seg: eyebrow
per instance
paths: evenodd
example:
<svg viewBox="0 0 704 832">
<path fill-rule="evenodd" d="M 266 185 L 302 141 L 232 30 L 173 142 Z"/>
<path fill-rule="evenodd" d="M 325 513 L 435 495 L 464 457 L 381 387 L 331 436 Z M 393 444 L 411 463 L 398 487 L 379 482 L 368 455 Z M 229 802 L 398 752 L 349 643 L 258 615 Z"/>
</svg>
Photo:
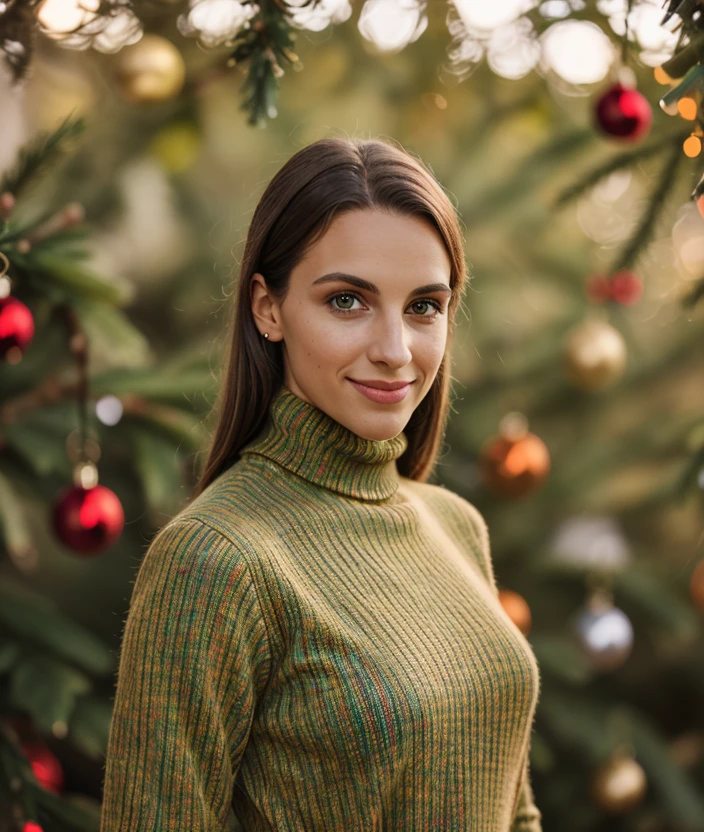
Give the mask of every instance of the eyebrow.
<svg viewBox="0 0 704 832">
<path fill-rule="evenodd" d="M 329 282 L 338 281 L 348 283 L 377 295 L 381 294 L 379 288 L 371 282 L 357 276 L 340 272 L 332 272 L 316 279 L 313 283 L 313 286 Z M 415 296 L 428 293 L 437 292 L 452 293 L 451 287 L 444 283 L 434 283 L 418 287 L 411 292 L 411 296 Z"/>
</svg>

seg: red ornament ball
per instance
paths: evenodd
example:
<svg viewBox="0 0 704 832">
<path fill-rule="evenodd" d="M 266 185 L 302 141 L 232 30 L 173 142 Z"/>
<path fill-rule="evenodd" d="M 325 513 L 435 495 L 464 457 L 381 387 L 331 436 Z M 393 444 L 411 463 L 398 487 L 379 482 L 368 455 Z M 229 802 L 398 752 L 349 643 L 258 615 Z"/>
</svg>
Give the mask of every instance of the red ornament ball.
<svg viewBox="0 0 704 832">
<path fill-rule="evenodd" d="M 15 297 L 10 296 L 0 299 L 0 358 L 4 358 L 11 350 L 19 351 L 20 355 L 24 352 L 34 336 L 35 328 L 33 316 L 29 308 Z"/>
<path fill-rule="evenodd" d="M 26 821 L 23 826 L 23 832 L 43 832 L 43 828 L 39 824 L 32 821 Z"/>
<path fill-rule="evenodd" d="M 652 109 L 647 99 L 637 90 L 617 83 L 601 95 L 597 101 L 594 114 L 597 126 L 609 136 L 626 141 L 635 141 L 645 136 L 649 131 L 652 121 Z"/>
<path fill-rule="evenodd" d="M 60 795 L 64 782 L 63 771 L 59 760 L 47 746 L 37 741 L 22 743 L 22 749 L 30 764 L 34 774 L 41 787 Z"/>
<path fill-rule="evenodd" d="M 78 552 L 92 555 L 102 552 L 108 548 L 120 537 L 124 524 L 124 513 L 121 503 L 113 491 L 101 485 L 96 485 L 90 488 L 84 488 L 80 486 L 68 486 L 58 495 L 52 510 L 52 524 L 57 537 L 68 547 Z"/>
<path fill-rule="evenodd" d="M 610 278 L 611 290 L 611 296 L 617 302 L 624 305 L 630 305 L 635 303 L 640 299 L 643 289 L 643 285 L 641 279 L 633 272 L 629 270 L 622 270 L 617 272 Z"/>
<path fill-rule="evenodd" d="M 588 276 L 586 286 L 586 293 L 589 300 L 598 303 L 603 303 L 611 298 L 611 284 L 608 278 L 602 274 L 597 274 Z"/>
</svg>

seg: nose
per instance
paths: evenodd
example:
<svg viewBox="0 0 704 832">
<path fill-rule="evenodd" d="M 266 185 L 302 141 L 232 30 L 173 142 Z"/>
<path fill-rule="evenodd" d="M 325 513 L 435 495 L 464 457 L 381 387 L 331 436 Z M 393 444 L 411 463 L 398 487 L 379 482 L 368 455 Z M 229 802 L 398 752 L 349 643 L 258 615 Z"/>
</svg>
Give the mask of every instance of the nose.
<svg viewBox="0 0 704 832">
<path fill-rule="evenodd" d="M 410 336 L 402 320 L 395 315 L 390 315 L 379 318 L 371 331 L 371 341 L 368 348 L 368 355 L 371 362 L 382 362 L 391 367 L 398 368 L 405 366 L 412 360 L 412 352 L 409 345 Z"/>
</svg>

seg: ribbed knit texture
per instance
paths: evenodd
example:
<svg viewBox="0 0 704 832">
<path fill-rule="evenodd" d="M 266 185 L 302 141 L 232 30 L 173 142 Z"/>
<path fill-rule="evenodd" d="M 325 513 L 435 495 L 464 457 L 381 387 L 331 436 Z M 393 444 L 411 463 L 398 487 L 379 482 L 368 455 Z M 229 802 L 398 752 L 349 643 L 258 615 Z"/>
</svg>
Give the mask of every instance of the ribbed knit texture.
<svg viewBox="0 0 704 832">
<path fill-rule="evenodd" d="M 528 761 L 531 729 L 541 684 L 533 650 L 498 602 L 486 524 L 474 505 L 443 487 L 400 477 L 395 462 L 408 446 L 405 433 L 384 441 L 365 440 L 282 386 L 274 400 L 265 431 L 243 450 L 242 457 L 155 535 L 138 572 L 123 635 L 105 773 L 101 832 L 226 831 L 258 832 L 541 832 L 541 814 L 534 804 Z"/>
</svg>

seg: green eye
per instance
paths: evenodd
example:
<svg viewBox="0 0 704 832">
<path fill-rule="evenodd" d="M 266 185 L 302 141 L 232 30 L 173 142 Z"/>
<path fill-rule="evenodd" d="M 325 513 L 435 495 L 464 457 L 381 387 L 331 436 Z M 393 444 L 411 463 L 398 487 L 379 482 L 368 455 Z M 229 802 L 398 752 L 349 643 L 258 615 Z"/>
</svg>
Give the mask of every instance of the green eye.
<svg viewBox="0 0 704 832">
<path fill-rule="evenodd" d="M 356 294 L 349 292 L 342 292 L 334 295 L 328 299 L 327 303 L 333 312 L 343 315 L 354 311 L 358 311 L 352 304 L 357 300 L 362 304 L 362 300 Z M 440 304 L 436 301 L 429 299 L 412 301 L 410 308 L 421 306 L 425 307 L 426 312 L 414 312 L 418 317 L 430 320 L 434 319 L 443 313 Z M 427 306 L 434 310 L 433 314 L 427 314 Z"/>
</svg>

